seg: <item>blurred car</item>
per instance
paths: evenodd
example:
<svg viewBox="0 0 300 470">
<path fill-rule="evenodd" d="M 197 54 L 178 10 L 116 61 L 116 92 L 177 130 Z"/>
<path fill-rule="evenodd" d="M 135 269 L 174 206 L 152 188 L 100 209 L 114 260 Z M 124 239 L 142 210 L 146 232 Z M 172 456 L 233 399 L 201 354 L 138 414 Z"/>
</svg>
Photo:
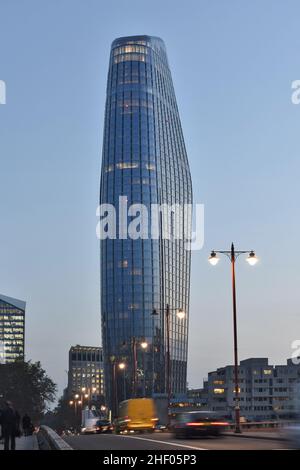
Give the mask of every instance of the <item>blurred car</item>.
<svg viewBox="0 0 300 470">
<path fill-rule="evenodd" d="M 94 434 L 107 433 L 111 433 L 113 430 L 113 426 L 109 420 L 104 419 L 100 419 L 94 420 L 96 419 L 92 420 L 87 420 L 86 424 L 85 426 L 81 428 L 81 434 Z"/>
<path fill-rule="evenodd" d="M 112 433 L 113 431 L 113 427 L 112 423 L 108 420 L 102 419 L 103 420 L 98 420 L 96 424 L 96 433 Z"/>
<path fill-rule="evenodd" d="M 206 435 L 207 436 L 219 436 L 225 430 L 229 423 L 222 418 L 219 417 L 217 413 L 209 411 L 191 411 L 177 414 L 175 425 L 174 423 L 173 431 L 175 438 L 189 438 L 193 437 Z"/>
</svg>

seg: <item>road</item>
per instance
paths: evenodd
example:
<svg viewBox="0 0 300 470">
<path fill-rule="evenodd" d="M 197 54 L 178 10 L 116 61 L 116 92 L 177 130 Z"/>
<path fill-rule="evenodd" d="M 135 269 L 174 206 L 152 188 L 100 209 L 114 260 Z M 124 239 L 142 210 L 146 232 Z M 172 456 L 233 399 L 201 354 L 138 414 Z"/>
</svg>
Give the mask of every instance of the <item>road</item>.
<svg viewBox="0 0 300 470">
<path fill-rule="evenodd" d="M 285 442 L 279 440 L 261 439 L 247 437 L 225 436 L 218 438 L 206 437 L 208 438 L 183 439 L 177 440 L 169 433 L 157 433 L 153 434 L 138 434 L 130 436 L 110 434 L 70 436 L 64 438 L 69 445 L 74 449 L 87 450 L 168 450 L 226 450 L 274 450 L 286 448 Z"/>
</svg>

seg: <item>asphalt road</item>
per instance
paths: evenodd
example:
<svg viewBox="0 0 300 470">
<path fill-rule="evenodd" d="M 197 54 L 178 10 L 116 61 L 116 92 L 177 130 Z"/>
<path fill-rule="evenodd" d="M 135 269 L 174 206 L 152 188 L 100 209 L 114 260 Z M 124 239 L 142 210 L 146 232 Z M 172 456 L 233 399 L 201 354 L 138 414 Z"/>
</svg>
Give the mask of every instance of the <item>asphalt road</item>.
<svg viewBox="0 0 300 470">
<path fill-rule="evenodd" d="M 69 436 L 64 438 L 73 449 L 88 450 L 177 450 L 255 450 L 269 450 L 286 449 L 285 443 L 279 440 L 261 439 L 247 437 L 225 436 L 214 438 L 212 437 L 176 440 L 170 433 L 155 433 L 153 434 L 139 434 L 127 436 L 123 435 L 108 434 L 92 435 Z"/>
</svg>

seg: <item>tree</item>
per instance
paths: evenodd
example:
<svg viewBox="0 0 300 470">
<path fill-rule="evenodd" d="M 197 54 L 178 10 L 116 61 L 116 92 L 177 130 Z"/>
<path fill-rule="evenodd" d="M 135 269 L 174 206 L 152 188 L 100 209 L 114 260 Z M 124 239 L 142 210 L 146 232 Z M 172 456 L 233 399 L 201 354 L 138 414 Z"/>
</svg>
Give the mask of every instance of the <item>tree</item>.
<svg viewBox="0 0 300 470">
<path fill-rule="evenodd" d="M 54 382 L 49 378 L 39 362 L 32 363 L 31 361 L 15 361 L 17 362 L 6 364 L 0 364 L 0 398 L 4 401 L 8 400 L 12 402 L 14 407 L 17 409 L 21 416 L 27 413 L 35 421 L 41 420 L 40 419 L 47 408 L 47 403 L 54 402 L 57 388 Z"/>
<path fill-rule="evenodd" d="M 81 418 L 81 409 L 75 409 L 74 405 L 70 405 L 70 400 L 66 397 L 62 396 L 59 400 L 56 408 L 52 411 L 46 413 L 42 421 L 42 423 L 54 428 L 60 434 L 63 430 L 72 428 L 76 430 L 80 430 Z"/>
</svg>

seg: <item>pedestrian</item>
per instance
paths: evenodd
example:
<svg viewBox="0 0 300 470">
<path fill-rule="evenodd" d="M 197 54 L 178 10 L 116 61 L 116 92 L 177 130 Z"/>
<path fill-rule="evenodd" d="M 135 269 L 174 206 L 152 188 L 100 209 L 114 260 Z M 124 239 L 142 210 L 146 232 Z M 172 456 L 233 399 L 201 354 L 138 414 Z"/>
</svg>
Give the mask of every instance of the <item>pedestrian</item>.
<svg viewBox="0 0 300 470">
<path fill-rule="evenodd" d="M 28 436 L 32 434 L 33 426 L 30 418 L 27 413 L 23 416 L 22 421 L 22 426 L 24 433 L 25 436 Z"/>
<path fill-rule="evenodd" d="M 11 450 L 15 450 L 15 438 L 20 436 L 20 416 L 18 412 L 14 409 L 12 403 L 9 401 L 7 401 L 1 415 L 2 432 L 4 439 L 4 450 L 9 450 L 9 444 L 11 449 Z"/>
</svg>

